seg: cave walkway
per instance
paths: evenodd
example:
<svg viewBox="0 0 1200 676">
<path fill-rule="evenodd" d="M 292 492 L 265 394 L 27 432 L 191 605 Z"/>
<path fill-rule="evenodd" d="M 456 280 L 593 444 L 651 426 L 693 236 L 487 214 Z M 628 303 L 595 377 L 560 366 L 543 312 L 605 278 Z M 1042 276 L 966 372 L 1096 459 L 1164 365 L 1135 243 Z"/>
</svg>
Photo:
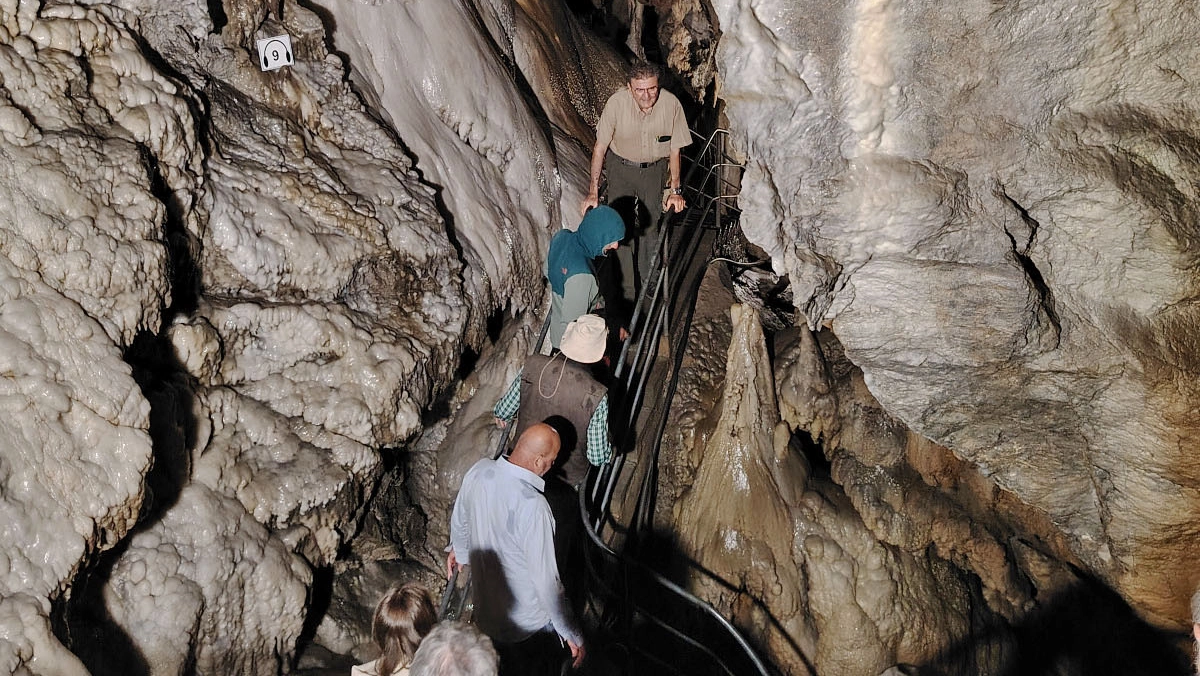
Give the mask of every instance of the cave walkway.
<svg viewBox="0 0 1200 676">
<path fill-rule="evenodd" d="M 735 205 L 743 167 L 726 152 L 727 130 L 717 129 L 706 138 L 696 134 L 698 153 L 685 153 L 689 166 L 683 185 L 689 208 L 679 214 L 663 213 L 661 234 L 650 272 L 637 300 L 610 391 L 618 450 L 612 463 L 593 471 L 579 497 L 588 543 L 584 553 L 585 618 L 604 638 L 603 655 L 618 673 L 657 673 L 733 675 L 775 673 L 731 622 L 684 588 L 692 578 L 706 577 L 725 589 L 729 584 L 713 577 L 670 546 L 654 528 L 660 448 L 685 351 L 698 292 L 709 265 L 731 249 L 741 249 L 740 212 Z"/>
<path fill-rule="evenodd" d="M 667 673 L 694 676 L 776 675 L 734 625 L 705 602 L 684 589 L 689 578 L 706 577 L 724 589 L 730 586 L 677 552 L 667 551 L 654 529 L 659 452 L 684 355 L 698 291 L 709 265 L 719 259 L 738 265 L 721 253 L 744 250 L 736 201 L 743 165 L 732 160 L 724 147 L 728 131 L 719 128 L 706 137 L 693 133 L 699 152 L 684 152 L 688 170 L 682 183 L 689 206 L 680 214 L 665 212 L 651 268 L 637 299 L 610 387 L 610 418 L 617 450 L 612 463 L 593 469 L 578 496 L 584 544 L 578 557 L 560 561 L 568 589 L 586 590 L 576 603 L 589 634 L 587 674 Z M 440 616 L 455 619 L 469 615 L 469 580 L 459 580 L 457 572 L 442 593 Z M 507 447 L 511 424 L 500 437 L 497 454 Z M 545 339 L 547 324 L 535 344 Z"/>
</svg>

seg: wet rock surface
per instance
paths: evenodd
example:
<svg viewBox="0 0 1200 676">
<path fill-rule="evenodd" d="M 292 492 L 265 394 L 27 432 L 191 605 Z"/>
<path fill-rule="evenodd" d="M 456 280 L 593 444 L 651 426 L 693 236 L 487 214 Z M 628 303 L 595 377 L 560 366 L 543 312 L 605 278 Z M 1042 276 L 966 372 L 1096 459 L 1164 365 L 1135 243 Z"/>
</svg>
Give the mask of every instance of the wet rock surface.
<svg viewBox="0 0 1200 676">
<path fill-rule="evenodd" d="M 1189 3 L 1163 2 L 1136 10 L 1112 4 L 1077 13 L 1058 3 L 1003 7 L 972 2 L 942 14 L 930 6 L 864 2 L 839 12 L 818 3 L 728 1 L 715 3 L 723 33 L 717 61 L 731 126 L 748 162 L 741 200 L 747 237 L 770 253 L 777 272 L 787 274 L 809 329 L 830 328 L 876 401 L 902 426 L 952 453 L 1018 502 L 1046 515 L 1073 559 L 1116 589 L 1148 619 L 1164 627 L 1182 627 L 1194 574 L 1197 471 L 1185 440 L 1195 435 L 1193 372 L 1197 368 L 1186 329 L 1194 310 L 1192 207 L 1196 138 L 1188 129 L 1198 103 L 1189 86 L 1195 66 L 1181 28 L 1195 17 Z"/>
<path fill-rule="evenodd" d="M 1193 6 L 1185 2 L 914 5 L 743 0 L 592 4 L 609 19 L 569 14 L 559 2 L 23 2 L 0 0 L 0 504 L 6 538 L 0 553 L 0 673 L 272 674 L 291 669 L 334 670 L 372 655 L 363 624 L 388 580 L 404 577 L 438 586 L 448 510 L 464 469 L 495 449 L 490 409 L 535 339 L 545 244 L 559 226 L 574 227 L 597 104 L 621 83 L 619 56 L 586 28 L 606 27 L 638 54 L 650 33 L 687 94 L 720 96 L 737 150 L 748 160 L 741 197 L 743 231 L 788 281 L 801 326 L 785 328 L 775 312 L 768 335 L 709 280 L 664 449 L 656 526 L 681 553 L 722 577 L 688 580 L 791 673 L 1182 673 L 1179 645 L 1193 588 L 1199 465 L 1190 458 L 1197 417 L 1194 280 L 1197 153 Z M 296 65 L 264 74 L 255 62 L 256 38 L 289 33 Z"/>
</svg>

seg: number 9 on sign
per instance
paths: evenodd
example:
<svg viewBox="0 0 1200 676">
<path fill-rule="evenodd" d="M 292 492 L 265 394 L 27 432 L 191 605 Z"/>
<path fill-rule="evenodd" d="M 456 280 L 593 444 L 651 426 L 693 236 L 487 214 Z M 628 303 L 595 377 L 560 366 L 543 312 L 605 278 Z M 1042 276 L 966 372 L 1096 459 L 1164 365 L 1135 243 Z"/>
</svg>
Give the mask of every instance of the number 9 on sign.
<svg viewBox="0 0 1200 676">
<path fill-rule="evenodd" d="M 286 34 L 257 40 L 257 47 L 260 70 L 267 71 L 274 70 L 286 66 L 294 65 L 294 57 L 290 37 Z"/>
</svg>

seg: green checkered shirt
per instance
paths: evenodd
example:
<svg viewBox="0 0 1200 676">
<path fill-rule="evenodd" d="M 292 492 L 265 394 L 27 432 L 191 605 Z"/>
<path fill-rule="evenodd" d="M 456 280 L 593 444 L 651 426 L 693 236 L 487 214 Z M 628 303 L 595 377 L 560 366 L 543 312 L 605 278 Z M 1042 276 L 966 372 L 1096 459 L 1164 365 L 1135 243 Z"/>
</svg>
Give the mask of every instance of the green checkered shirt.
<svg viewBox="0 0 1200 676">
<path fill-rule="evenodd" d="M 590 463 L 595 466 L 600 466 L 610 461 L 613 455 L 613 450 L 608 437 L 608 406 L 607 393 L 599 401 L 591 418 L 586 433 L 586 455 Z M 510 423 L 515 418 L 520 406 L 520 385 L 523 371 L 518 373 L 505 394 L 496 404 L 493 411 L 495 417 Z"/>
</svg>

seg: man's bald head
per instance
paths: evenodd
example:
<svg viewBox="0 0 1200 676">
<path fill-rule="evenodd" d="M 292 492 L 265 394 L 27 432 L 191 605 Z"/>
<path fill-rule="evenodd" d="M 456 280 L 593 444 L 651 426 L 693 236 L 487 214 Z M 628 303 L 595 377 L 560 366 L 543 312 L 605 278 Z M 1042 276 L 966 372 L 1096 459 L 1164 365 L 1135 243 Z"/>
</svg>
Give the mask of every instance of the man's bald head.
<svg viewBox="0 0 1200 676">
<path fill-rule="evenodd" d="M 543 423 L 538 423 L 531 426 L 521 435 L 509 457 L 511 463 L 531 471 L 540 476 L 544 475 L 552 466 L 560 450 L 561 443 L 558 432 L 550 425 Z"/>
</svg>

